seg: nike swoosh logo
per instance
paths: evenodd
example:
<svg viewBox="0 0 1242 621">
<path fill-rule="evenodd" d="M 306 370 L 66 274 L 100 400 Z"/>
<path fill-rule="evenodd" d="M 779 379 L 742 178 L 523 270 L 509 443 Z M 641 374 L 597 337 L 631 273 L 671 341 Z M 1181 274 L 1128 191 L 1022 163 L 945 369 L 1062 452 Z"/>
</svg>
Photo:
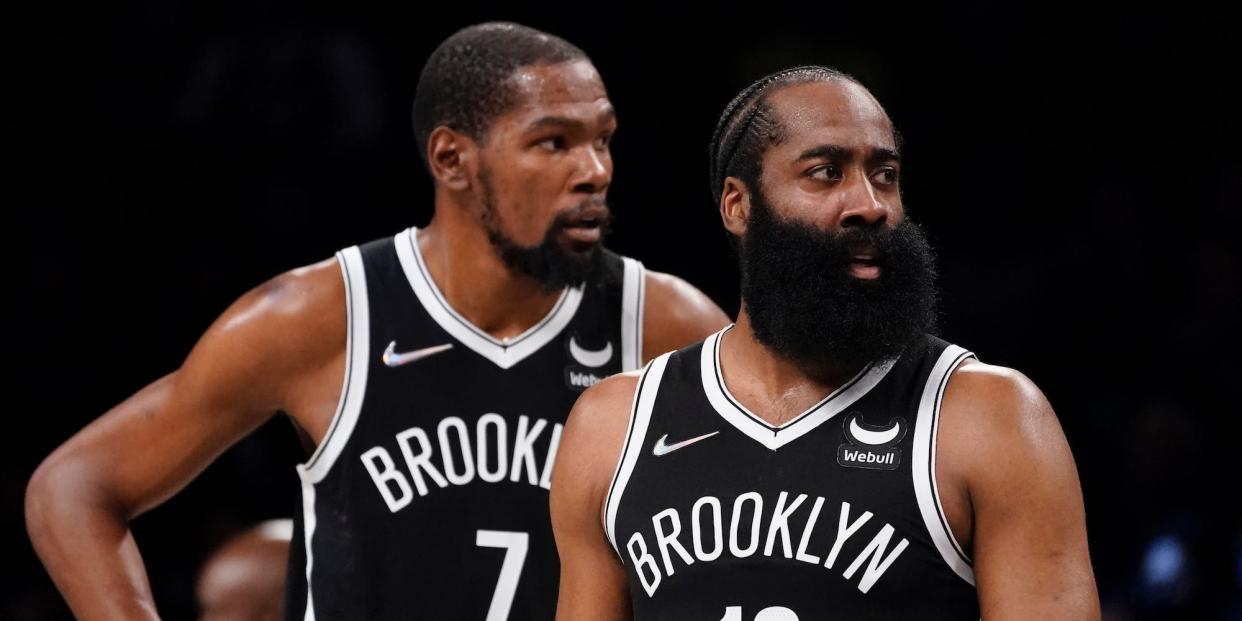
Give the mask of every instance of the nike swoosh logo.
<svg viewBox="0 0 1242 621">
<path fill-rule="evenodd" d="M 900 435 L 901 429 L 901 422 L 896 420 L 890 429 L 882 431 L 872 431 L 864 429 L 858 424 L 857 417 L 850 419 L 849 428 L 850 434 L 859 442 L 870 445 L 882 445 L 890 443 Z"/>
<path fill-rule="evenodd" d="M 382 357 L 383 362 L 389 367 L 397 367 L 436 354 L 446 351 L 452 348 L 453 344 L 450 343 L 399 353 L 395 351 L 396 342 L 392 341 L 387 347 Z"/>
<path fill-rule="evenodd" d="M 607 342 L 603 349 L 596 351 L 588 350 L 579 345 L 572 336 L 569 343 L 569 349 L 572 357 L 580 364 L 587 367 L 601 367 L 607 364 L 613 358 L 613 347 L 611 341 Z"/>
<path fill-rule="evenodd" d="M 720 431 L 715 431 L 706 434 L 675 443 L 670 445 L 666 443 L 668 436 L 667 434 L 658 439 L 652 450 L 653 455 L 659 457 L 718 434 Z"/>
</svg>

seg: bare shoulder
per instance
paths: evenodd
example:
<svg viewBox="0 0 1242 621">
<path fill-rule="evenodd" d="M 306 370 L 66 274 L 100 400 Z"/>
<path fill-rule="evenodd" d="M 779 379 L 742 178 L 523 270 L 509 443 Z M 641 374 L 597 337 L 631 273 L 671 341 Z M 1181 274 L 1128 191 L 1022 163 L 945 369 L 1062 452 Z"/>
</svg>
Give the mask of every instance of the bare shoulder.
<svg viewBox="0 0 1242 621">
<path fill-rule="evenodd" d="M 1043 425 L 1056 424 L 1056 417 L 1045 396 L 1032 380 L 1015 369 L 983 363 L 975 360 L 966 360 L 952 375 L 946 389 L 942 407 L 943 415 L 992 433 L 1023 434 L 1038 432 Z"/>
<path fill-rule="evenodd" d="M 331 258 L 313 264 L 296 268 L 280 274 L 257 286 L 238 301 L 242 311 L 236 319 L 242 321 L 253 318 L 252 313 L 280 320 L 326 324 L 336 323 L 332 319 L 343 318 L 346 313 L 344 280 L 337 259 Z M 345 325 L 338 326 L 343 330 Z"/>
<path fill-rule="evenodd" d="M 730 319 L 711 298 L 685 280 L 670 274 L 647 270 L 644 279 L 644 360 L 648 360 L 668 351 L 672 351 L 697 342 L 728 325 Z"/>
<path fill-rule="evenodd" d="M 217 318 L 195 345 L 178 372 L 178 389 L 171 395 L 174 401 L 190 397 L 221 408 L 237 408 L 259 412 L 287 408 L 291 396 L 302 391 L 307 379 L 320 377 L 323 369 L 343 354 L 347 329 L 344 283 L 336 259 L 330 259 L 284 272 L 245 293 Z"/>
<path fill-rule="evenodd" d="M 245 341 L 259 347 L 274 346 L 283 353 L 311 355 L 331 343 L 344 344 L 346 308 L 344 282 L 337 261 L 333 258 L 281 273 L 244 294 L 225 311 L 208 330 L 207 338 L 235 336 L 246 336 Z"/>
<path fill-rule="evenodd" d="M 951 377 L 942 404 L 941 423 L 938 435 L 938 463 L 942 464 L 944 473 L 972 484 L 1008 488 L 1032 477 L 1060 474 L 1075 478 L 1073 459 L 1057 416 L 1045 396 L 1033 381 L 1017 370 L 971 360 L 964 363 Z"/>
<path fill-rule="evenodd" d="M 1072 453 L 1053 408 L 1033 381 L 1013 369 L 971 361 L 962 365 L 951 378 L 942 404 L 936 463 L 938 485 L 950 521 L 957 526 L 969 524 L 967 541 L 972 553 L 983 618 L 1099 619 L 1099 611 L 1088 551 L 1081 489 Z"/>
<path fill-rule="evenodd" d="M 571 410 L 558 453 L 553 479 L 553 502 L 557 505 L 558 489 L 565 494 L 590 497 L 593 502 L 601 500 L 603 492 L 620 457 L 629 423 L 631 406 L 642 372 L 637 370 L 609 377 L 584 392 Z"/>
<path fill-rule="evenodd" d="M 642 370 L 635 370 L 608 377 L 585 391 L 572 408 L 566 427 L 567 440 L 571 434 L 584 436 L 583 440 L 591 440 L 596 437 L 611 435 L 618 427 L 623 432 L 628 423 L 629 413 Z"/>
</svg>

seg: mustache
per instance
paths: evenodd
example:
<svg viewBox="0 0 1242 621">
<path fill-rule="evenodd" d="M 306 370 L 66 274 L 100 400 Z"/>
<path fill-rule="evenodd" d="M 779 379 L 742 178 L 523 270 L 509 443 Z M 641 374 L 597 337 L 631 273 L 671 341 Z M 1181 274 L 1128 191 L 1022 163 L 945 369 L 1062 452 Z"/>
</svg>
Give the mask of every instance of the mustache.
<svg viewBox="0 0 1242 621">
<path fill-rule="evenodd" d="M 822 261 L 837 264 L 846 264 L 851 262 L 853 256 L 860 253 L 868 253 L 877 263 L 884 260 L 898 241 L 897 237 L 901 232 L 900 227 L 907 226 L 905 222 L 893 228 L 881 223 L 868 223 L 849 227 L 837 232 L 825 231 L 807 223 L 779 219 L 773 224 L 786 229 L 795 237 L 788 241 L 792 242 L 799 238 L 817 251 Z"/>
<path fill-rule="evenodd" d="M 601 197 L 591 197 L 583 200 L 568 210 L 557 214 L 549 228 L 549 233 L 554 233 L 563 229 L 582 225 L 588 223 L 598 224 L 606 233 L 611 231 L 613 220 L 612 212 L 605 198 Z"/>
</svg>

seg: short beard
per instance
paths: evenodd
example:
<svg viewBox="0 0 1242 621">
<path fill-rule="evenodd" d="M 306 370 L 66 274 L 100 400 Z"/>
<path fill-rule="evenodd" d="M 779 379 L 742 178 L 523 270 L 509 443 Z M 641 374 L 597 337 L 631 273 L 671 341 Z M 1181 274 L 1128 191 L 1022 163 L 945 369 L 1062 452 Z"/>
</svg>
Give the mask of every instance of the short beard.
<svg viewBox="0 0 1242 621">
<path fill-rule="evenodd" d="M 918 336 L 936 329 L 937 309 L 934 255 L 921 229 L 907 218 L 891 230 L 882 225 L 850 227 L 837 234 L 823 232 L 811 225 L 779 219 L 760 191 L 752 193 L 751 212 L 746 235 L 739 245 L 742 297 L 756 340 L 783 358 L 818 369 L 859 366 L 872 361 L 897 357 Z M 851 251 L 868 244 L 881 271 L 877 280 L 863 280 L 850 275 Z"/>
<path fill-rule="evenodd" d="M 540 243 L 532 247 L 520 246 L 501 230 L 489 168 L 483 167 L 479 174 L 483 212 L 483 224 L 490 242 L 497 251 L 504 264 L 514 273 L 531 277 L 538 282 L 542 291 L 549 293 L 582 285 L 597 268 L 602 261 L 602 241 L 586 253 L 573 253 L 565 250 L 557 238 L 562 229 L 566 228 L 574 212 L 592 205 L 593 201 L 588 199 L 571 211 L 559 214 L 549 227 Z M 600 225 L 605 236 L 610 230 L 611 218 Z"/>
</svg>

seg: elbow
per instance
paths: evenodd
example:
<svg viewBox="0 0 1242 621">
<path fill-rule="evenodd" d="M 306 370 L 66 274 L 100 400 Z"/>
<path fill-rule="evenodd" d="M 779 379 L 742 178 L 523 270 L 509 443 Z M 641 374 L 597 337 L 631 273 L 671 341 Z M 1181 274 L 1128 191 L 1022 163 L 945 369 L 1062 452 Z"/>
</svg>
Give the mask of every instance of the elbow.
<svg viewBox="0 0 1242 621">
<path fill-rule="evenodd" d="M 26 527 L 29 535 L 36 548 L 40 547 L 40 543 L 47 539 L 49 532 L 49 522 L 55 513 L 56 493 L 57 463 L 50 457 L 42 462 L 32 475 L 26 487 L 24 503 Z"/>
<path fill-rule="evenodd" d="M 26 530 L 35 549 L 43 557 L 53 536 L 52 521 L 56 512 L 57 503 L 55 486 L 56 472 L 56 464 L 49 458 L 39 465 L 31 477 L 26 487 L 24 503 Z"/>
<path fill-rule="evenodd" d="M 49 547 L 60 530 L 59 525 L 70 523 L 80 523 L 90 507 L 102 505 L 94 501 L 99 500 L 99 489 L 91 477 L 92 467 L 61 448 L 45 459 L 33 473 L 26 487 L 24 503 L 26 528 L 32 543 L 40 554 Z M 127 521 L 119 512 L 117 518 Z"/>
</svg>

